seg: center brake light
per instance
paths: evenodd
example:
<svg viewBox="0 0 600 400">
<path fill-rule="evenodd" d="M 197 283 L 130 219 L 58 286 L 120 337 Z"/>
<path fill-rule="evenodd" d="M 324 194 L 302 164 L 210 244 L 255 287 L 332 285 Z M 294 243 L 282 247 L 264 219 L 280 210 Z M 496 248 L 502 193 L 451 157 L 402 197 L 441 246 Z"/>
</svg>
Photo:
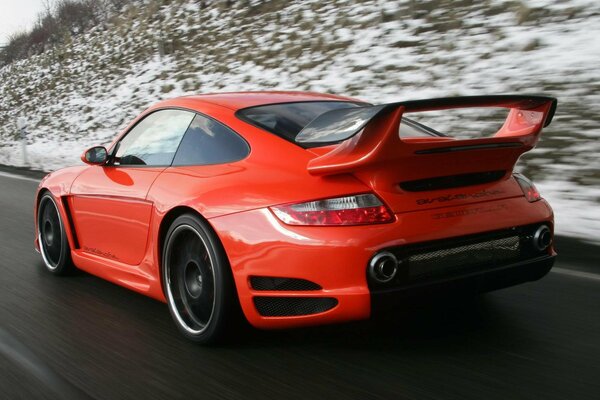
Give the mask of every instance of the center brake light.
<svg viewBox="0 0 600 400">
<path fill-rule="evenodd" d="M 373 194 L 361 194 L 349 196 L 325 199 L 307 202 L 270 207 L 273 213 L 283 222 L 290 225 L 306 225 L 329 226 L 378 224 L 391 222 L 394 220 L 394 216 L 378 197 Z"/>
</svg>

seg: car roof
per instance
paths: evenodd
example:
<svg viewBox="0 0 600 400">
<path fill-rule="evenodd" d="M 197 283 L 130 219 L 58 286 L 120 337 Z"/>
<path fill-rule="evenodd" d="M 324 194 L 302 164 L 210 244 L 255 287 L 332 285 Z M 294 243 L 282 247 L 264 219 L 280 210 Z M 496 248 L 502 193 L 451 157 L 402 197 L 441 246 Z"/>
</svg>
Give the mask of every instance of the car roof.
<svg viewBox="0 0 600 400">
<path fill-rule="evenodd" d="M 216 93 L 184 96 L 166 101 L 172 104 L 178 100 L 185 100 L 186 104 L 191 100 L 225 107 L 236 111 L 244 108 L 270 104 L 313 101 L 342 101 L 363 102 L 360 100 L 348 97 L 313 92 L 291 91 L 257 91 L 253 92 L 238 92 Z"/>
</svg>

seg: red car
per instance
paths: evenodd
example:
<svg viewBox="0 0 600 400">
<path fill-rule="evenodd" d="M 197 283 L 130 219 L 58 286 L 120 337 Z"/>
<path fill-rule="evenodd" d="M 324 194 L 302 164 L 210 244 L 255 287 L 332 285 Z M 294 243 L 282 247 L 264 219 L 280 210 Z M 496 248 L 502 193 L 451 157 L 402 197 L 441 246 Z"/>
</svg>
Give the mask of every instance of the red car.
<svg viewBox="0 0 600 400">
<path fill-rule="evenodd" d="M 49 271 L 60 276 L 75 267 L 167 303 L 177 327 L 187 338 L 206 343 L 223 337 L 239 306 L 248 322 L 258 328 L 286 328 L 369 318 L 373 308 L 404 301 L 409 296 L 457 291 L 487 291 L 541 278 L 551 269 L 554 259 L 552 210 L 528 179 L 512 171 L 520 155 L 536 146 L 542 128 L 550 123 L 557 104 L 554 98 L 534 96 L 490 96 L 446 98 L 373 105 L 351 98 L 304 92 L 259 92 L 198 95 L 163 101 L 146 110 L 123 131 L 108 149 L 98 146 L 88 150 L 81 156 L 86 165 L 67 168 L 48 174 L 40 183 L 35 205 L 36 245 Z M 501 129 L 491 137 L 459 140 L 440 133 L 405 116 L 425 111 L 475 107 L 506 107 L 508 116 Z"/>
</svg>

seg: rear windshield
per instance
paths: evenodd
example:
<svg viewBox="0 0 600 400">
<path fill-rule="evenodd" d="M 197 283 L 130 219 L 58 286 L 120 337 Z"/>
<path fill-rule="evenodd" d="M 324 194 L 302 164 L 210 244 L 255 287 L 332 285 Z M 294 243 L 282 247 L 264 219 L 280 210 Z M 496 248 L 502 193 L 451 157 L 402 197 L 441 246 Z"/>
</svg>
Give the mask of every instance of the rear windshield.
<svg viewBox="0 0 600 400">
<path fill-rule="evenodd" d="M 334 101 L 317 101 L 313 102 L 284 103 L 259 106 L 243 109 L 237 112 L 238 117 L 254 125 L 277 135 L 294 143 L 297 135 L 306 125 L 318 116 L 326 112 L 337 109 L 357 107 L 364 104 L 348 102 Z"/>
<path fill-rule="evenodd" d="M 251 124 L 283 138 L 294 143 L 301 144 L 296 142 L 296 138 L 302 129 L 317 117 L 324 113 L 334 110 L 348 108 L 352 108 L 368 106 L 366 103 L 360 103 L 336 101 L 316 101 L 312 102 L 281 103 L 247 108 L 238 111 L 236 115 L 241 119 Z M 437 136 L 435 131 L 414 122 L 404 117 L 401 128 L 402 136 Z M 301 145 L 305 147 L 311 147 L 332 143 L 302 143 Z"/>
</svg>

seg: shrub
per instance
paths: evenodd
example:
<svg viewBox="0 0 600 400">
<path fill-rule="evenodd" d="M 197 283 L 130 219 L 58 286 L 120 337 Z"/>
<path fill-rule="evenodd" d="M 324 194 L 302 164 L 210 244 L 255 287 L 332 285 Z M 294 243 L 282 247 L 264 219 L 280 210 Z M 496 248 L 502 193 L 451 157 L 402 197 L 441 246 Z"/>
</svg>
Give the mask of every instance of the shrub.
<svg viewBox="0 0 600 400">
<path fill-rule="evenodd" d="M 107 10 L 121 10 L 125 5 L 135 0 L 55 0 L 53 4 L 48 0 L 45 3 L 45 10 L 38 14 L 37 22 L 30 31 L 16 33 L 9 36 L 7 45 L 0 49 L 0 67 L 9 64 L 17 60 L 25 58 L 31 54 L 40 53 L 52 46 L 67 42 L 71 36 L 79 35 L 94 26 L 98 25 L 107 14 Z"/>
</svg>

